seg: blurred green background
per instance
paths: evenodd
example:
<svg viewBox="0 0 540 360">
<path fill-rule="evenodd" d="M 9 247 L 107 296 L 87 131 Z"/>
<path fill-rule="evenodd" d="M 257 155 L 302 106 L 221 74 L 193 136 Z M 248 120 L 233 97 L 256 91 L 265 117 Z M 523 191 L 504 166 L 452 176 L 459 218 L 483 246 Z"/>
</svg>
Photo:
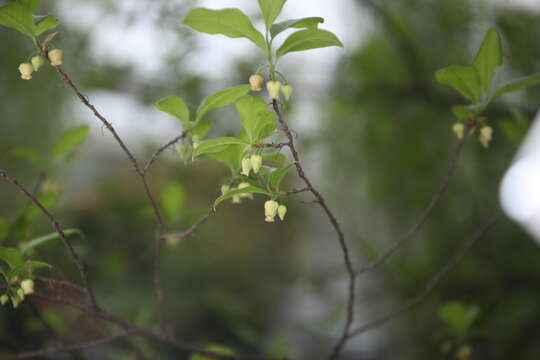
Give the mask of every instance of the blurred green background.
<svg viewBox="0 0 540 360">
<path fill-rule="evenodd" d="M 383 251 L 417 219 L 444 175 L 455 144 L 450 106 L 463 102 L 451 89 L 436 84 L 433 72 L 452 63 L 469 64 L 487 28 L 494 27 L 502 34 L 506 62 L 499 81 L 537 72 L 540 68 L 540 11 L 508 1 L 439 0 L 352 0 L 335 3 L 335 13 L 312 14 L 324 1 L 289 0 L 290 6 L 304 7 L 306 13 L 289 12 L 290 17 L 324 15 L 327 29 L 339 18 L 346 51 L 329 49 L 311 52 L 309 58 L 292 56 L 282 67 L 297 90 L 288 117 L 299 136 L 305 167 L 341 220 L 357 263 L 365 263 Z M 298 201 L 309 197 L 300 196 L 288 201 L 289 212 L 285 223 L 265 224 L 261 198 L 236 206 L 226 203 L 193 237 L 164 247 L 162 272 L 169 321 L 175 337 L 202 346 L 215 343 L 241 353 L 262 353 L 296 359 L 320 359 L 329 352 L 341 329 L 345 311 L 346 284 L 338 245 L 331 228 L 318 208 Z M 105 308 L 151 329 L 158 326 L 152 281 L 153 217 L 132 167 L 108 134 L 78 101 L 51 69 L 39 71 L 31 82 L 21 81 L 16 67 L 32 53 L 31 43 L 12 30 L 0 29 L 0 165 L 31 189 L 42 180 L 38 191 L 65 228 L 81 228 L 86 238 L 72 240 L 87 264 L 91 280 Z M 229 48 L 234 40 L 219 37 L 207 42 L 179 23 L 190 6 L 245 7 L 250 14 L 257 13 L 251 1 L 106 1 L 43 1 L 43 12 L 56 14 L 63 22 L 57 44 L 66 52 L 65 69 L 114 125 L 141 160 L 149 157 L 156 148 L 181 130 L 180 124 L 152 109 L 153 102 L 167 95 L 180 95 L 195 104 L 213 91 L 244 82 L 262 60 L 249 47 Z M 537 359 L 540 347 L 540 249 L 517 225 L 504 218 L 426 301 L 387 325 L 350 341 L 343 359 Z M 478 226 L 499 208 L 498 186 L 536 112 L 540 88 L 532 88 L 498 101 L 485 113 L 495 131 L 489 151 L 472 139 L 467 145 L 449 189 L 420 235 L 380 268 L 359 278 L 357 309 L 359 325 L 414 297 Z M 29 299 L 16 310 L 7 305 L 0 309 L 0 354 L 82 342 L 114 331 L 102 322 L 62 306 Z M 171 150 L 157 162 L 148 179 L 158 197 L 179 193 L 167 217 L 169 230 L 183 230 L 208 210 L 228 175 L 226 168 L 212 161 L 199 161 L 185 166 Z M 45 220 L 8 184 L 0 183 L 1 246 L 13 246 L 51 232 Z M 72 354 L 56 354 L 49 359 L 179 359 L 188 355 L 136 337 Z M 64 130 L 84 123 L 92 126 L 90 137 L 71 161 L 54 161 L 46 167 L 28 157 L 28 148 L 47 156 Z M 53 269 L 38 274 L 78 282 L 77 272 L 59 242 L 35 249 L 34 258 L 54 264 Z M 240 125 L 230 108 L 213 113 L 217 123 L 210 136 L 234 134 Z M 291 188 L 300 184 L 292 174 L 287 180 Z M 235 51 L 241 54 L 226 61 L 220 57 Z"/>
</svg>

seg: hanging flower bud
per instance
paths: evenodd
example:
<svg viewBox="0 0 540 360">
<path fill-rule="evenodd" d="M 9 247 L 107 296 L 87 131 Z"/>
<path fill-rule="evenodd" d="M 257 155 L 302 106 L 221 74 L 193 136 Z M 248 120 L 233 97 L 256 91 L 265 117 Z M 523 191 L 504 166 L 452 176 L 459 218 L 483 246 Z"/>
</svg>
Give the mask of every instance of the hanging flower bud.
<svg viewBox="0 0 540 360">
<path fill-rule="evenodd" d="M 4 294 L 5 295 L 0 296 L 0 305 L 5 305 L 9 300 L 9 299 L 8 295 Z"/>
<path fill-rule="evenodd" d="M 241 174 L 247 176 L 249 176 L 249 174 L 252 168 L 252 164 L 250 158 L 244 158 L 242 161 L 242 169 Z"/>
<path fill-rule="evenodd" d="M 192 138 L 192 143 L 193 149 L 195 149 L 199 146 L 200 142 L 200 136 L 196 135 L 193 135 Z"/>
<path fill-rule="evenodd" d="M 232 203 L 235 204 L 239 204 L 241 203 L 241 199 L 240 195 L 234 195 L 232 198 Z"/>
<path fill-rule="evenodd" d="M 21 288 L 24 294 L 24 295 L 28 295 L 34 293 L 34 281 L 31 279 L 26 279 L 22 281 L 21 282 Z"/>
<path fill-rule="evenodd" d="M 487 148 L 492 139 L 492 137 L 493 129 L 489 126 L 483 126 L 480 131 L 479 140 L 482 145 Z"/>
<path fill-rule="evenodd" d="M 277 210 L 278 215 L 281 220 L 282 221 L 283 221 L 287 212 L 287 207 L 284 205 L 280 205 Z"/>
<path fill-rule="evenodd" d="M 45 62 L 45 61 L 42 56 L 38 55 L 35 56 L 31 58 L 31 63 L 33 67 L 34 71 L 36 71 L 37 72 Z"/>
<path fill-rule="evenodd" d="M 22 299 L 16 296 L 12 296 L 11 299 L 12 303 L 14 308 L 17 308 L 18 306 L 22 301 Z"/>
<path fill-rule="evenodd" d="M 18 68 L 21 74 L 21 78 L 25 80 L 29 80 L 32 79 L 32 74 L 34 70 L 34 67 L 29 63 L 23 63 L 19 65 L 19 68 Z"/>
<path fill-rule="evenodd" d="M 223 195 L 227 193 L 228 191 L 229 193 L 230 187 L 229 185 L 222 185 L 221 188 L 221 194 Z"/>
<path fill-rule="evenodd" d="M 269 93 L 271 99 L 276 100 L 274 99 L 278 99 L 280 90 L 281 88 L 281 83 L 278 81 L 271 81 L 267 82 L 267 89 Z"/>
<path fill-rule="evenodd" d="M 20 289 L 17 289 L 17 293 L 18 297 L 22 300 L 24 300 L 25 294 L 23 289 L 22 288 L 18 288 Z"/>
<path fill-rule="evenodd" d="M 243 182 L 238 185 L 238 190 L 244 189 L 251 186 L 250 184 L 246 182 Z M 253 199 L 253 194 L 249 193 L 241 193 L 243 194 L 239 194 L 240 198 L 246 198 Z"/>
<path fill-rule="evenodd" d="M 265 221 L 268 222 L 274 222 L 274 219 L 277 214 L 277 212 L 279 205 L 276 201 L 272 200 L 267 200 L 264 205 L 265 213 Z"/>
<path fill-rule="evenodd" d="M 453 125 L 452 129 L 457 138 L 460 140 L 463 138 L 464 134 L 465 127 L 463 123 L 459 123 L 459 122 Z"/>
<path fill-rule="evenodd" d="M 285 98 L 288 102 L 293 92 L 294 88 L 290 85 L 284 85 L 286 86 L 282 86 L 281 89 L 282 92 L 285 97 Z"/>
<path fill-rule="evenodd" d="M 258 74 L 255 74 L 250 76 L 249 81 L 251 88 L 252 91 L 254 91 L 258 92 L 262 90 L 264 83 L 264 77 Z"/>
<path fill-rule="evenodd" d="M 262 165 L 263 159 L 261 155 L 252 155 L 250 159 L 251 166 L 253 170 L 253 171 L 256 175 L 259 171 Z"/>
<path fill-rule="evenodd" d="M 48 57 L 50 61 L 52 66 L 58 66 L 62 65 L 63 61 L 63 51 L 59 49 L 55 49 L 48 52 Z"/>
<path fill-rule="evenodd" d="M 182 161 L 186 161 L 187 157 L 187 146 L 183 144 L 181 144 L 177 146 L 176 149 L 179 156 Z"/>
</svg>

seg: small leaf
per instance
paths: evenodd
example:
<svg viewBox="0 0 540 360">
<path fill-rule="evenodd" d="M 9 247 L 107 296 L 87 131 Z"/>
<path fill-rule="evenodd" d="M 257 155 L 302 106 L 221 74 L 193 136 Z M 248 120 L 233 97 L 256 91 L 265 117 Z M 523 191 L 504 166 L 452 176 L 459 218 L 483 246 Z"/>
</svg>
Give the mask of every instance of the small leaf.
<svg viewBox="0 0 540 360">
<path fill-rule="evenodd" d="M 18 0 L 9 2 L 5 5 L 0 7 L 0 24 L 19 31 L 24 34 L 32 38 L 34 38 L 42 33 L 55 27 L 58 25 L 58 20 L 51 16 L 46 16 L 36 25 L 32 14 L 36 9 L 41 0 Z"/>
<path fill-rule="evenodd" d="M 46 163 L 46 159 L 40 154 L 36 151 L 30 148 L 22 147 L 18 147 L 10 150 L 9 154 L 16 157 L 30 162 L 39 167 L 43 167 Z"/>
<path fill-rule="evenodd" d="M 269 182 L 270 186 L 276 190 L 279 190 L 279 187 L 282 181 L 290 168 L 291 168 L 292 164 L 289 164 L 288 166 L 278 169 L 272 172 L 269 177 Z"/>
<path fill-rule="evenodd" d="M 0 260 L 1 260 L 7 263 L 10 267 L 11 268 L 15 268 L 23 264 L 23 260 L 22 255 L 17 249 L 11 248 L 1 247 L 0 245 Z"/>
<path fill-rule="evenodd" d="M 48 193 L 43 193 L 37 197 L 38 201 L 47 209 L 52 208 L 57 202 L 59 198 L 59 193 L 50 192 Z M 25 213 L 28 219 L 30 220 L 41 214 L 41 210 L 35 205 L 33 204 L 26 208 Z"/>
<path fill-rule="evenodd" d="M 236 108 L 239 114 L 242 124 L 250 143 L 252 144 L 259 141 L 261 137 L 267 137 L 275 128 L 275 118 L 273 113 L 268 108 L 266 101 L 261 96 L 245 96 L 237 100 L 236 104 Z"/>
<path fill-rule="evenodd" d="M 233 38 L 238 38 L 243 37 L 249 39 L 262 49 L 265 49 L 266 45 L 264 37 L 260 32 L 256 30 L 248 17 L 243 12 L 236 8 L 230 9 L 215 10 L 203 8 L 195 8 L 189 12 L 183 21 L 183 23 L 200 32 L 211 34 L 221 34 Z"/>
<path fill-rule="evenodd" d="M 214 208 L 222 202 L 236 195 L 238 195 L 246 193 L 257 193 L 264 194 L 270 196 L 271 194 L 264 190 L 260 188 L 254 186 L 250 186 L 245 188 L 241 189 L 232 190 L 221 196 L 217 199 L 215 201 L 213 206 Z"/>
<path fill-rule="evenodd" d="M 216 153 L 226 150 L 228 146 L 233 145 L 249 145 L 242 140 L 238 138 L 232 137 L 219 137 L 221 138 L 209 139 L 211 140 L 202 141 L 193 152 L 193 157 L 195 158 L 205 154 Z"/>
<path fill-rule="evenodd" d="M 234 87 L 223 90 L 204 99 L 202 103 L 199 107 L 196 114 L 196 124 L 203 118 L 206 113 L 210 111 L 233 103 L 241 97 L 246 95 L 250 90 L 250 85 L 240 85 L 235 87 Z"/>
<path fill-rule="evenodd" d="M 238 173 L 241 168 L 241 161 L 243 157 L 245 150 L 248 145 L 243 145 L 240 144 L 236 145 L 229 145 L 223 150 L 219 152 L 210 153 L 204 154 L 211 158 L 221 162 L 225 164 L 230 168 L 233 175 Z"/>
<path fill-rule="evenodd" d="M 475 68 L 458 65 L 453 65 L 437 71 L 436 78 L 439 83 L 451 86 L 466 98 L 472 102 L 477 104 L 480 100 L 481 88 L 480 78 Z"/>
<path fill-rule="evenodd" d="M 228 348 L 218 345 L 206 345 L 204 349 L 210 352 L 212 352 L 218 354 L 231 356 L 234 355 L 233 351 Z M 190 355 L 189 360 L 214 360 L 214 358 L 199 354 L 192 354 L 194 355 Z"/>
<path fill-rule="evenodd" d="M 85 141 L 89 133 L 89 127 L 85 125 L 73 128 L 66 131 L 54 146 L 53 153 L 54 157 L 57 158 L 64 156 L 64 158 L 68 158 L 76 149 L 80 145 Z"/>
<path fill-rule="evenodd" d="M 58 19 L 51 15 L 47 15 L 40 20 L 39 21 L 36 26 L 35 31 L 35 35 L 40 35 L 45 32 L 49 30 L 51 30 L 57 27 L 60 23 Z"/>
<path fill-rule="evenodd" d="M 512 82 L 504 86 L 499 89 L 492 95 L 491 100 L 495 99 L 502 95 L 513 92 L 518 91 L 526 87 L 536 85 L 540 83 L 540 73 L 522 78 Z"/>
<path fill-rule="evenodd" d="M 184 100 L 180 97 L 176 96 L 169 96 L 158 101 L 154 104 L 155 108 L 161 111 L 169 114 L 181 120 L 185 123 L 190 122 L 190 111 L 187 105 Z"/>
<path fill-rule="evenodd" d="M 467 307 L 459 302 L 449 302 L 439 308 L 438 313 L 439 317 L 448 325 L 454 334 L 459 337 L 464 337 L 472 324 L 479 314 L 479 310 L 477 306 L 471 306 Z"/>
<path fill-rule="evenodd" d="M 282 166 L 286 159 L 286 156 L 280 153 L 275 154 L 265 155 L 263 157 L 263 163 L 264 165 L 277 168 Z"/>
<path fill-rule="evenodd" d="M 173 182 L 166 187 L 161 194 L 160 199 L 161 206 L 164 211 L 165 216 L 170 220 L 172 220 L 178 217 L 184 202 L 185 196 L 185 192 L 183 187 L 180 183 Z"/>
<path fill-rule="evenodd" d="M 324 19 L 321 17 L 307 17 L 305 18 L 293 19 L 284 21 L 276 24 L 272 25 L 270 32 L 272 38 L 276 37 L 280 33 L 290 28 L 306 28 L 312 30 L 316 30 L 319 23 L 324 23 Z"/>
<path fill-rule="evenodd" d="M 273 23 L 278 16 L 281 12 L 286 0 L 258 0 L 263 16 L 265 21 L 266 29 L 270 29 Z"/>
<path fill-rule="evenodd" d="M 493 29 L 489 29 L 486 34 L 482 44 L 473 62 L 473 66 L 478 73 L 482 87 L 483 93 L 486 97 L 491 88 L 492 80 L 496 70 L 503 63 L 501 39 L 497 31 Z"/>
<path fill-rule="evenodd" d="M 302 30 L 295 32 L 288 37 L 283 44 L 277 51 L 277 57 L 281 57 L 287 53 L 307 50 L 332 46 L 343 47 L 343 45 L 337 37 L 332 33 L 328 31 L 319 29 L 315 30 L 308 30 Z"/>
<path fill-rule="evenodd" d="M 7 273 L 8 278 L 12 278 L 12 277 L 20 275 L 27 271 L 31 269 L 44 268 L 51 268 L 53 267 L 49 264 L 44 262 L 32 261 L 28 261 L 16 267 Z"/>
<path fill-rule="evenodd" d="M 486 103 L 480 103 L 482 104 L 477 104 L 462 106 L 454 106 L 452 107 L 452 111 L 456 117 L 460 120 L 464 120 L 469 119 L 479 114 L 484 110 L 487 105 Z"/>
<path fill-rule="evenodd" d="M 47 243 L 55 240 L 60 239 L 60 235 L 56 232 L 50 234 L 39 237 L 31 240 L 27 243 L 20 246 L 20 253 L 24 254 L 33 248 Z M 84 234 L 78 229 L 67 229 L 62 232 L 68 237 L 72 235 L 77 235 L 84 239 Z"/>
</svg>

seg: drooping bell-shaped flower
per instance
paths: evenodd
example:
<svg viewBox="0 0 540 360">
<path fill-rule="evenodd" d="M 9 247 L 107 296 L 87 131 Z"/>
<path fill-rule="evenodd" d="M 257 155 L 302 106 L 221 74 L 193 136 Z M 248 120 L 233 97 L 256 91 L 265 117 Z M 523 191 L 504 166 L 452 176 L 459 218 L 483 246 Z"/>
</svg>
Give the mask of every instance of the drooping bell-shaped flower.
<svg viewBox="0 0 540 360">
<path fill-rule="evenodd" d="M 247 158 L 242 159 L 242 169 L 241 174 L 247 176 L 249 176 L 250 170 L 251 172 L 252 166 L 251 159 L 246 157 Z"/>
<path fill-rule="evenodd" d="M 250 76 L 249 81 L 251 88 L 252 91 L 258 92 L 262 90 L 264 83 L 264 77 L 259 74 L 254 74 Z"/>
<path fill-rule="evenodd" d="M 274 99 L 278 99 L 281 87 L 281 82 L 277 81 L 271 81 L 267 82 L 267 89 L 271 99 L 276 100 Z"/>
<path fill-rule="evenodd" d="M 281 221 L 283 221 L 287 212 L 287 207 L 284 205 L 279 205 L 279 206 L 277 210 L 278 215 Z"/>
<path fill-rule="evenodd" d="M 63 64 L 63 50 L 59 49 L 54 49 L 48 52 L 48 57 L 52 66 L 59 66 Z"/>
<path fill-rule="evenodd" d="M 22 281 L 21 282 L 21 288 L 24 294 L 24 295 L 28 295 L 34 293 L 34 281 L 31 279 L 26 279 Z"/>
<path fill-rule="evenodd" d="M 493 129 L 489 126 L 483 126 L 480 131 L 479 140 L 482 145 L 487 148 L 492 139 L 493 131 Z"/>
<path fill-rule="evenodd" d="M 21 74 L 21 78 L 25 80 L 29 80 L 32 79 L 32 74 L 34 71 L 34 67 L 29 63 L 21 63 L 18 68 Z"/>
<path fill-rule="evenodd" d="M 265 221 L 268 222 L 274 222 L 275 217 L 277 214 L 277 210 L 278 212 L 279 205 L 276 201 L 272 200 L 267 200 L 264 205 L 265 213 Z"/>
<path fill-rule="evenodd" d="M 294 88 L 290 85 L 285 85 L 281 87 L 281 90 L 286 100 L 289 101 L 290 98 L 294 90 Z"/>
<path fill-rule="evenodd" d="M 252 155 L 250 159 L 251 165 L 252 168 L 254 173 L 257 174 L 259 171 L 262 165 L 263 159 L 261 155 L 254 155 L 256 154 Z"/>
<path fill-rule="evenodd" d="M 458 139 L 460 140 L 463 138 L 464 134 L 465 127 L 463 123 L 458 122 L 453 125 L 452 130 Z"/>
</svg>

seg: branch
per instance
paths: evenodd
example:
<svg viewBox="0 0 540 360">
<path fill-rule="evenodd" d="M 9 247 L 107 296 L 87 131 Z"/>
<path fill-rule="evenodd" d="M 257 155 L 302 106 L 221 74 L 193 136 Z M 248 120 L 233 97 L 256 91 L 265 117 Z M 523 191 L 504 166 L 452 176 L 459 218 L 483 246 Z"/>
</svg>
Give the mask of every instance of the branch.
<svg viewBox="0 0 540 360">
<path fill-rule="evenodd" d="M 297 189 L 294 189 L 286 192 L 287 195 L 292 195 L 301 193 L 305 192 L 309 192 L 311 190 L 308 188 L 301 188 Z"/>
<path fill-rule="evenodd" d="M 280 149 L 284 147 L 288 147 L 290 143 L 288 142 L 282 142 L 280 143 L 271 143 L 267 144 L 263 143 L 257 144 L 252 145 L 257 148 L 273 148 Z"/>
<path fill-rule="evenodd" d="M 154 162 L 165 150 L 179 142 L 180 140 L 184 139 L 187 134 L 187 132 L 183 131 L 182 133 L 174 138 L 164 145 L 159 148 L 151 157 L 144 167 L 143 172 L 144 173 L 146 174 Z"/>
<path fill-rule="evenodd" d="M 200 218 L 187 229 L 184 231 L 180 233 L 163 234 L 161 239 L 174 238 L 184 238 L 188 237 L 193 236 L 198 227 L 204 223 L 214 214 L 215 214 L 215 209 L 211 208 L 208 213 L 203 216 Z"/>
<path fill-rule="evenodd" d="M 500 213 L 496 213 L 472 235 L 441 270 L 429 281 L 418 295 L 392 312 L 379 318 L 369 322 L 352 331 L 348 337 L 349 339 L 374 329 L 387 323 L 415 306 L 427 298 L 437 285 L 439 285 L 442 281 L 459 263 L 463 258 L 471 249 L 483 236 L 489 230 L 493 227 L 500 218 L 501 214 Z"/>
<path fill-rule="evenodd" d="M 387 250 L 377 258 L 368 264 L 360 268 L 355 270 L 356 276 L 369 271 L 383 264 L 410 239 L 414 238 L 422 228 L 432 213 L 437 203 L 440 201 L 444 194 L 456 169 L 458 161 L 463 149 L 468 135 L 466 135 L 461 138 L 457 144 L 453 154 L 446 174 L 439 186 L 437 190 L 432 197 L 428 205 L 425 209 L 416 223 L 406 232 L 404 236 L 399 239 Z M 469 134 L 469 129 L 464 133 Z"/>
<path fill-rule="evenodd" d="M 90 109 L 96 118 L 98 118 L 109 131 L 127 156 L 139 178 L 143 186 L 146 195 L 151 205 L 156 222 L 157 232 L 155 239 L 154 270 L 153 281 L 157 299 L 160 317 L 160 325 L 163 332 L 166 330 L 166 319 L 164 305 L 163 289 L 161 283 L 160 266 L 162 239 L 162 235 L 164 232 L 164 224 L 160 209 L 155 198 L 150 190 L 148 183 L 145 176 L 145 171 L 141 168 L 136 159 L 111 124 L 89 101 L 87 97 L 81 93 L 70 77 L 59 67 L 55 67 L 58 73 L 86 107 Z"/>
<path fill-rule="evenodd" d="M 295 146 L 293 133 L 284 118 L 277 101 L 275 98 L 272 102 L 273 109 L 276 114 L 284 132 L 288 139 L 288 146 L 294 159 L 294 163 L 299 177 L 303 180 L 309 190 L 314 196 L 317 202 L 323 210 L 337 233 L 339 242 L 343 255 L 345 265 L 349 278 L 349 283 L 346 320 L 342 334 L 334 348 L 332 353 L 329 358 L 331 360 L 338 359 L 343 348 L 348 339 L 349 334 L 354 318 L 355 286 L 356 275 L 352 263 L 350 252 L 342 229 L 338 221 L 333 213 L 329 208 L 323 196 L 315 188 L 305 173 L 300 160 L 298 152 Z"/>
<path fill-rule="evenodd" d="M 72 260 L 77 266 L 81 279 L 87 292 L 93 307 L 99 310 L 99 307 L 94 293 L 91 287 L 86 274 L 85 267 L 77 252 L 75 250 L 67 238 L 60 225 L 49 211 L 28 191 L 14 178 L 1 169 L 0 170 L 0 177 L 6 180 L 14 186 L 45 215 L 52 227 L 58 234 L 61 239 L 63 244 L 68 251 Z"/>
</svg>

